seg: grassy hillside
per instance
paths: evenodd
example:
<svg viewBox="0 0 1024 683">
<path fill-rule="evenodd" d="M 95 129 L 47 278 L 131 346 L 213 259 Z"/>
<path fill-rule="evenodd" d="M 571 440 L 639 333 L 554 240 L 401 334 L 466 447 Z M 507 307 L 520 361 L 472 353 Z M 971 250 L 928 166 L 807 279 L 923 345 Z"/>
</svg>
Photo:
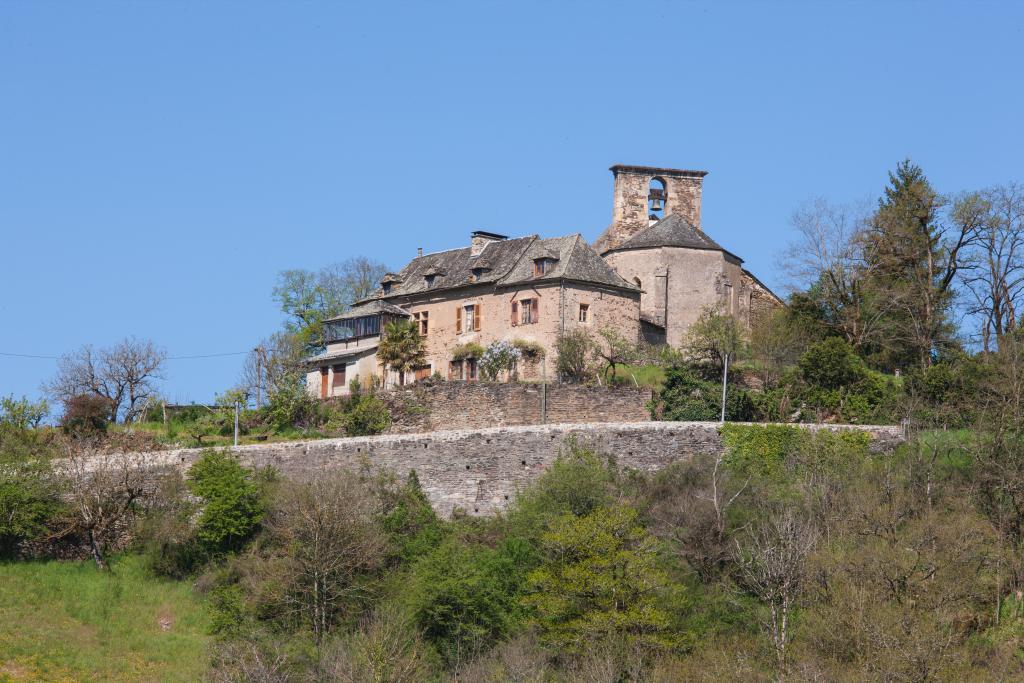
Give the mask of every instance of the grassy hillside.
<svg viewBox="0 0 1024 683">
<path fill-rule="evenodd" d="M 128 556 L 113 560 L 110 573 L 100 573 L 91 563 L 50 562 L 0 563 L 0 683 L 28 681 L 198 681 L 207 665 L 208 614 L 187 583 L 154 579 L 146 574 L 138 557 Z"/>
</svg>

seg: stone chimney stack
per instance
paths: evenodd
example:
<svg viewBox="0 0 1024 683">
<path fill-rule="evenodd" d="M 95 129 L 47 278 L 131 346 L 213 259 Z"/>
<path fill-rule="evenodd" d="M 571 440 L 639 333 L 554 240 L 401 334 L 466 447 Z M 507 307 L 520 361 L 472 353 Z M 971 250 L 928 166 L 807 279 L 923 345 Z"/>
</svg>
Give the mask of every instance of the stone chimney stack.
<svg viewBox="0 0 1024 683">
<path fill-rule="evenodd" d="M 612 222 L 593 246 L 600 254 L 615 248 L 656 221 L 673 214 L 679 215 L 696 228 L 701 229 L 701 206 L 702 184 L 706 171 L 622 165 L 615 165 L 610 168 L 614 175 L 614 201 Z"/>
<path fill-rule="evenodd" d="M 478 256 L 489 243 L 507 239 L 507 236 L 489 232 L 481 231 L 475 231 L 471 233 L 471 256 Z"/>
</svg>

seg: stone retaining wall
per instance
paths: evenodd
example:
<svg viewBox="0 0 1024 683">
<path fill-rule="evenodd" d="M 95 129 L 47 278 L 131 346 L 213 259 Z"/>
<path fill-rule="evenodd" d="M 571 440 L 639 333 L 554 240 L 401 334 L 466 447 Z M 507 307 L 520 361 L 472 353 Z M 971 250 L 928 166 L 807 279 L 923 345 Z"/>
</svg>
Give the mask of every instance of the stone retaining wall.
<svg viewBox="0 0 1024 683">
<path fill-rule="evenodd" d="M 331 439 L 241 446 L 235 450 L 244 463 L 253 466 L 273 465 L 286 475 L 309 474 L 337 468 L 388 468 L 404 477 L 410 469 L 415 469 L 424 490 L 439 513 L 447 517 L 457 507 L 471 514 L 490 514 L 505 507 L 519 489 L 544 471 L 571 439 L 615 456 L 621 466 L 647 471 L 660 469 L 675 461 L 703 454 L 718 454 L 724 449 L 717 423 L 691 422 L 623 423 L 588 424 L 573 423 L 441 431 L 429 433 Z M 902 438 L 901 427 L 879 426 L 800 425 L 805 429 L 858 430 L 871 434 L 873 451 L 890 451 Z M 187 469 L 203 451 L 199 449 L 182 449 L 141 454 L 152 467 L 171 466 Z"/>
<path fill-rule="evenodd" d="M 506 426 L 569 423 L 624 422 L 645 422 L 651 420 L 647 404 L 652 395 L 651 390 L 627 387 L 597 387 L 552 383 L 544 388 L 541 384 L 446 381 L 434 382 L 428 381 L 403 388 L 380 393 L 392 413 L 393 423 L 390 433 L 400 434 L 459 429 L 480 429 Z"/>
</svg>

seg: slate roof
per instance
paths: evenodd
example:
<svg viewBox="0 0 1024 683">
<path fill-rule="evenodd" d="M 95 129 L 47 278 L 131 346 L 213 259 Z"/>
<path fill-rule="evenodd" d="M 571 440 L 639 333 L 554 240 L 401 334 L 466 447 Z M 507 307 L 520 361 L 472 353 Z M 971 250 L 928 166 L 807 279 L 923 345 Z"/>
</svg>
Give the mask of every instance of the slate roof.
<svg viewBox="0 0 1024 683">
<path fill-rule="evenodd" d="M 658 222 L 639 232 L 619 246 L 604 253 L 623 250 L 662 247 L 678 247 L 720 251 L 736 256 L 721 246 L 701 230 L 693 226 L 678 214 L 670 214 Z"/>
<path fill-rule="evenodd" d="M 363 303 L 359 304 L 342 314 L 325 320 L 325 322 L 330 322 L 356 318 L 381 313 L 388 313 L 408 317 L 409 313 L 403 309 L 397 306 L 378 299 L 373 299 Z"/>
<path fill-rule="evenodd" d="M 544 239 L 536 239 L 529 247 L 524 255 L 501 280 L 499 284 L 505 285 L 557 279 L 567 279 L 629 289 L 638 289 L 635 285 L 624 280 L 593 250 L 580 234 L 563 237 Z M 540 258 L 553 258 L 557 259 L 543 276 L 533 276 L 534 260 Z"/>
<path fill-rule="evenodd" d="M 333 351 L 325 351 L 302 360 L 305 364 L 313 365 L 327 361 L 332 361 L 365 355 L 376 351 L 378 344 L 375 343 L 353 348 Z"/>
<path fill-rule="evenodd" d="M 578 234 L 564 237 L 541 239 L 536 235 L 488 242 L 477 256 L 473 256 L 469 247 L 428 254 L 414 258 L 394 277 L 390 291 L 386 294 L 379 288 L 368 302 L 429 292 L 437 292 L 456 287 L 478 284 L 511 285 L 524 282 L 545 281 L 564 278 L 632 290 L 637 290 L 636 286 L 624 280 Z M 551 268 L 542 276 L 533 276 L 533 261 L 538 258 L 555 258 Z M 433 275 L 433 285 L 428 287 L 426 279 L 428 275 Z"/>
</svg>

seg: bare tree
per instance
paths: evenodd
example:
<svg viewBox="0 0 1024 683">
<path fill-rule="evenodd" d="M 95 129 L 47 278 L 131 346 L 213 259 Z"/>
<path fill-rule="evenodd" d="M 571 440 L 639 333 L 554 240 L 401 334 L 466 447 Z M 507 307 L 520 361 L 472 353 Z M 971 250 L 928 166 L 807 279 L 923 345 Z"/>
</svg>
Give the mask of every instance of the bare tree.
<svg viewBox="0 0 1024 683">
<path fill-rule="evenodd" d="M 748 532 L 746 543 L 736 542 L 739 571 L 742 584 L 768 607 L 768 617 L 764 624 L 772 640 L 779 672 L 785 672 L 787 663 L 786 650 L 790 636 L 789 621 L 800 595 L 807 572 L 807 560 L 817 541 L 818 533 L 812 522 L 791 508 L 781 512 L 770 514 L 758 525 Z"/>
<path fill-rule="evenodd" d="M 817 198 L 800 207 L 793 215 L 791 222 L 799 237 L 785 253 L 782 264 L 790 278 L 789 288 L 795 291 L 810 291 L 814 299 L 824 310 L 829 320 L 854 348 L 860 348 L 873 338 L 887 311 L 896 302 L 876 300 L 867 289 L 868 271 L 864 256 L 863 237 L 871 214 L 866 207 L 831 204 L 823 198 Z"/>
<path fill-rule="evenodd" d="M 293 664 L 287 654 L 287 647 L 276 638 L 253 633 L 250 638 L 218 643 L 214 651 L 214 663 L 207 675 L 208 679 L 213 683 L 298 683 L 309 680 L 293 671 Z"/>
<path fill-rule="evenodd" d="M 95 350 L 90 344 L 61 357 L 58 363 L 58 374 L 43 387 L 51 397 L 61 402 L 66 402 L 79 395 L 97 395 L 109 400 L 111 408 L 110 420 L 116 422 L 120 418 L 127 422 L 135 418 L 144 407 L 147 400 L 154 395 L 156 382 L 164 377 L 163 368 L 167 353 L 151 341 L 128 337 L 110 347 Z"/>
<path fill-rule="evenodd" d="M 971 267 L 960 274 L 971 298 L 967 313 L 980 317 L 980 335 L 984 352 L 992 351 L 992 341 L 999 348 L 1005 335 L 1016 329 L 1024 295 L 1024 189 L 1020 185 L 1010 184 L 962 196 L 953 203 L 952 219 L 965 230 L 975 231 L 977 238 L 972 243 L 967 261 Z"/>
<path fill-rule="evenodd" d="M 279 503 L 269 519 L 269 532 L 282 553 L 281 561 L 272 565 L 281 570 L 284 589 L 281 599 L 282 607 L 310 626 L 317 641 L 321 643 L 341 612 L 361 598 L 365 587 L 359 578 L 380 566 L 385 554 L 385 541 L 374 520 L 377 502 L 362 480 L 354 473 L 343 471 L 329 474 L 323 472 L 308 480 L 287 482 L 283 487 Z"/>
<path fill-rule="evenodd" d="M 81 535 L 88 544 L 91 556 L 99 569 L 106 569 L 105 547 L 116 534 L 123 531 L 145 490 L 145 469 L 138 454 L 107 453 L 98 448 L 91 438 L 68 440 L 65 449 L 65 457 L 55 469 L 64 481 L 68 513 L 58 537 Z"/>
<path fill-rule="evenodd" d="M 360 629 L 348 637 L 333 643 L 328 647 L 321 666 L 331 681 L 342 683 L 361 683 L 365 681 L 385 681 L 389 683 L 418 683 L 432 678 L 428 648 L 408 619 L 396 611 L 383 608 L 363 623 Z"/>
<path fill-rule="evenodd" d="M 713 466 L 704 458 L 685 464 L 677 465 L 672 474 L 671 486 L 651 508 L 652 530 L 659 538 L 666 540 L 679 556 L 688 563 L 706 584 L 716 580 L 732 556 L 730 536 L 727 521 L 728 510 L 735 504 L 749 484 L 749 478 L 741 483 L 734 481 L 724 464 L 724 451 L 715 456 Z M 710 482 L 706 478 L 706 473 L 710 466 L 711 472 Z"/>
<path fill-rule="evenodd" d="M 306 354 L 306 350 L 298 337 L 293 334 L 281 332 L 261 341 L 246 357 L 240 375 L 238 388 L 259 404 L 265 403 L 270 396 L 299 382 L 305 377 L 302 362 Z"/>
</svg>

